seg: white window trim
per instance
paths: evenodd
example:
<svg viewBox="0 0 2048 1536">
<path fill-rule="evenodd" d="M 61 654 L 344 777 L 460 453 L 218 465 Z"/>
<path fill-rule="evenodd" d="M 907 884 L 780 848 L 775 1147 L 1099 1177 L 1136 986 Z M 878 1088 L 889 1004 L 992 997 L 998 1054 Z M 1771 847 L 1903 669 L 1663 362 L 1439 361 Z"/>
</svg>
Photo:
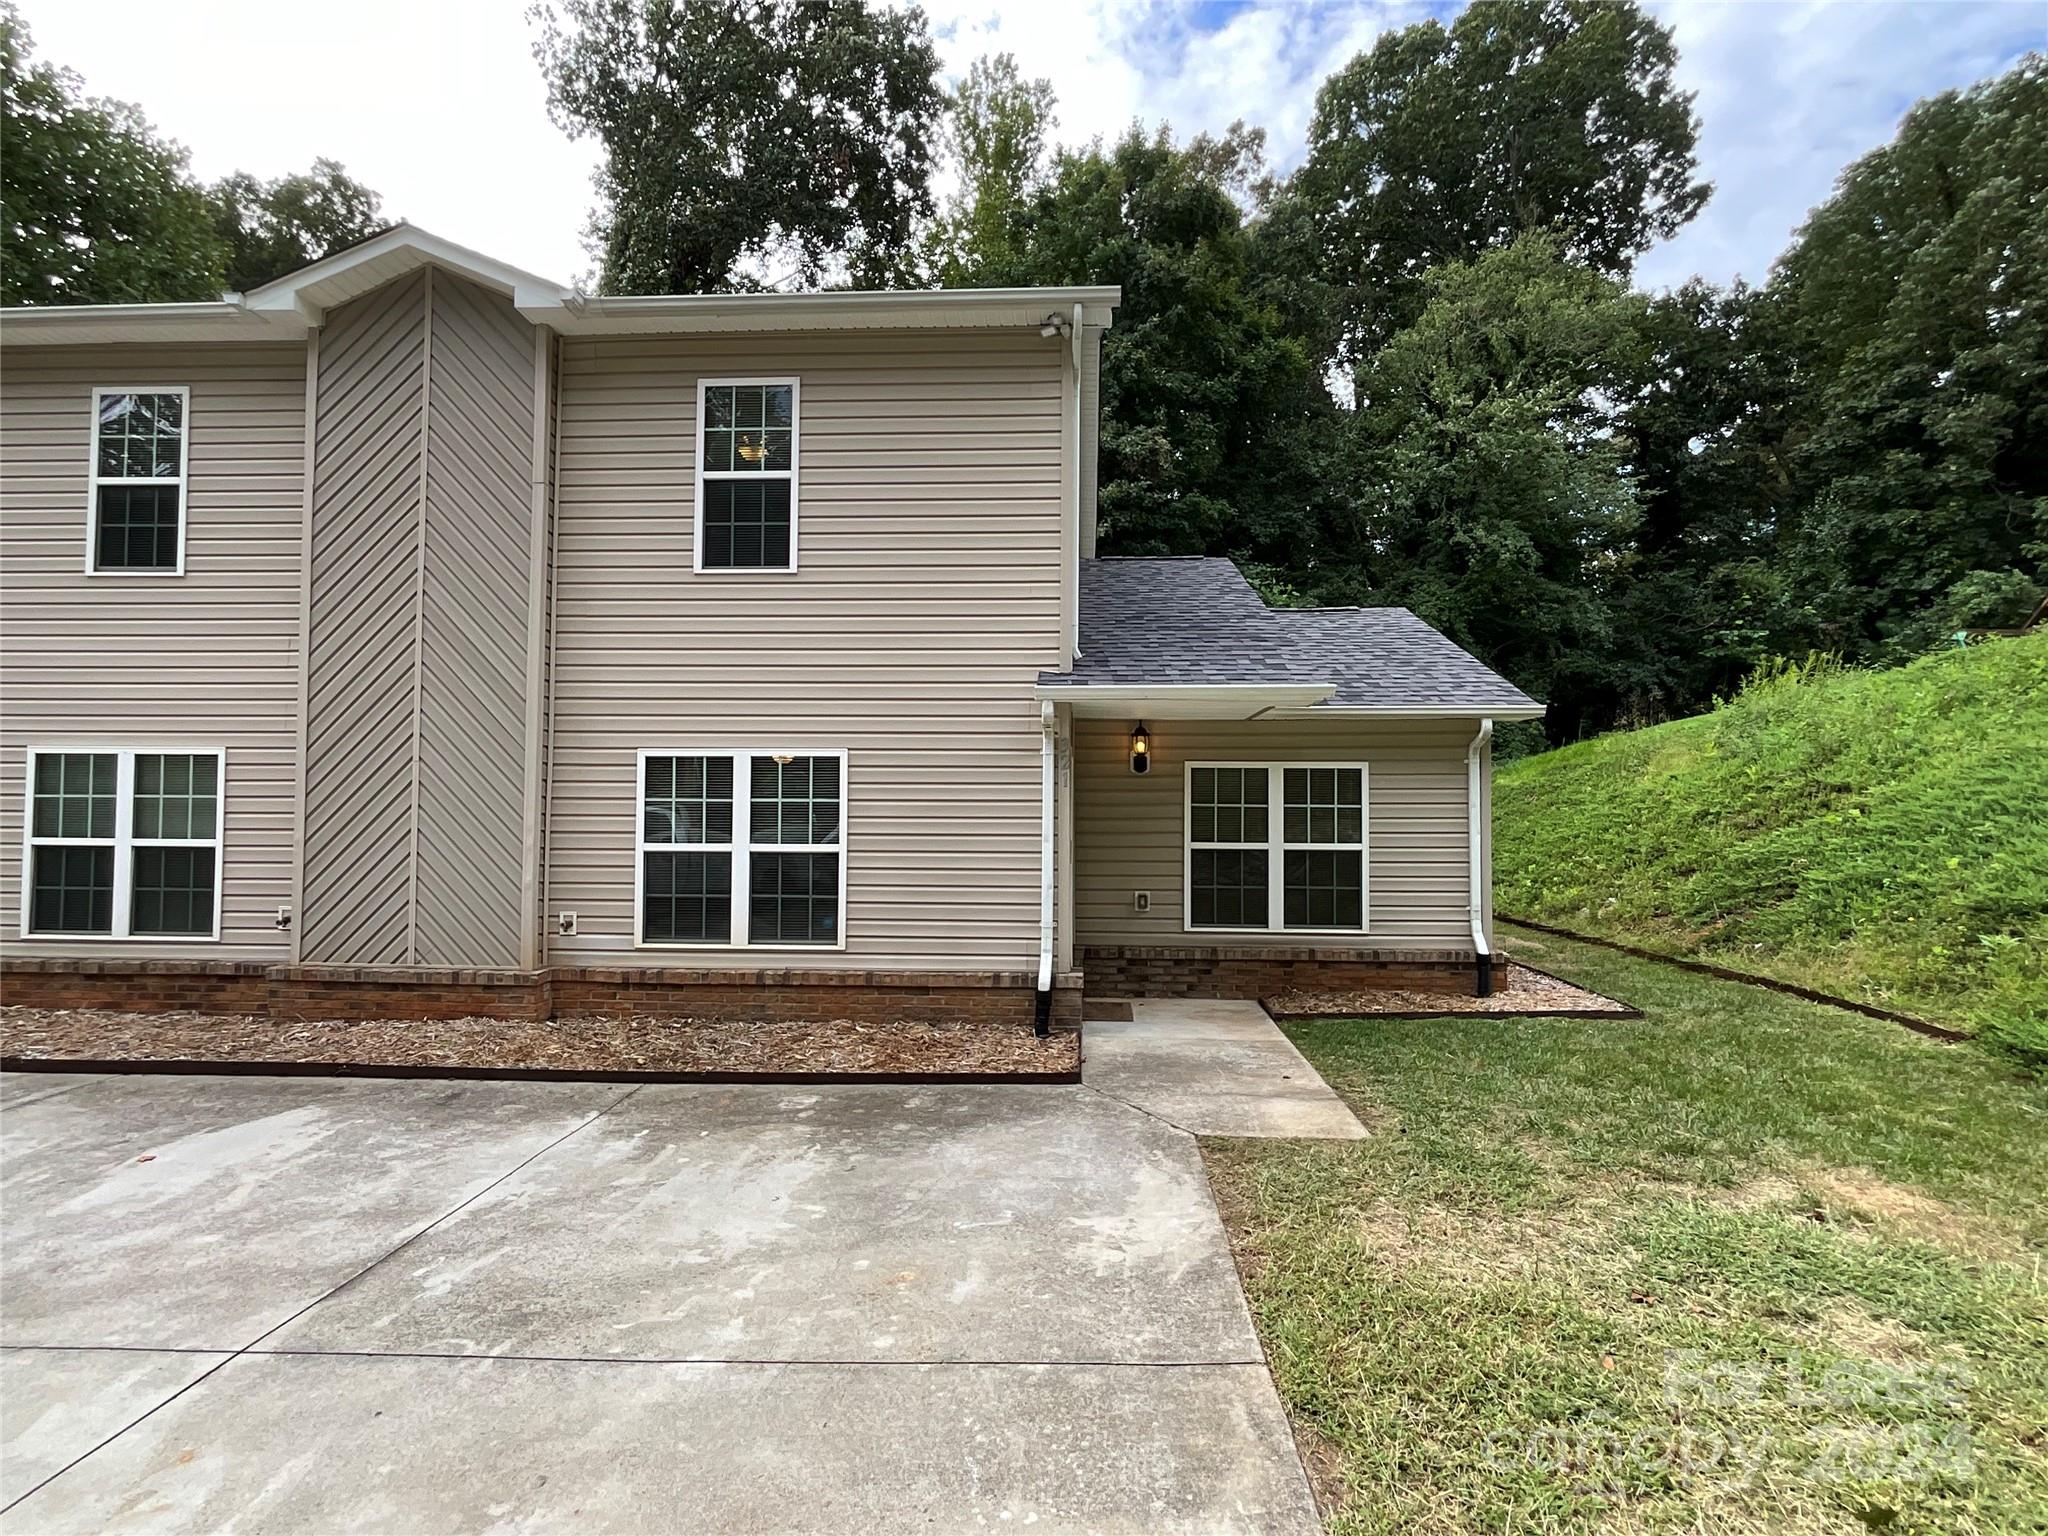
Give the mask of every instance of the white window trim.
<svg viewBox="0 0 2048 1536">
<path fill-rule="evenodd" d="M 1291 760 L 1283 761 L 1189 761 L 1183 767 L 1183 876 L 1181 899 L 1184 933 L 1241 934 L 1266 933 L 1305 936 L 1354 936 L 1370 932 L 1371 903 L 1371 793 L 1369 765 L 1363 761 Z M 1263 927 L 1198 925 L 1192 921 L 1192 782 L 1194 772 L 1201 769 L 1234 769 L 1262 771 L 1267 775 L 1267 839 L 1258 843 L 1202 843 L 1204 849 L 1266 850 L 1268 858 L 1268 921 Z M 1361 921 L 1356 928 L 1289 927 L 1284 923 L 1285 901 L 1284 855 L 1290 851 L 1356 852 L 1360 853 Z M 1361 777 L 1361 837 L 1357 843 L 1287 843 L 1284 838 L 1284 774 L 1288 769 L 1355 769 Z"/>
<path fill-rule="evenodd" d="M 694 507 L 692 545 L 693 569 L 696 574 L 718 577 L 757 577 L 790 574 L 799 569 L 801 433 L 801 380 L 796 376 L 782 377 L 700 377 L 695 382 Z M 790 488 L 790 533 L 789 560 L 787 566 L 733 567 L 707 567 L 704 562 L 705 461 L 704 438 L 706 427 L 705 394 L 711 387 L 787 387 L 791 392 L 791 468 L 787 471 L 718 472 L 712 477 L 722 480 L 786 480 Z"/>
<path fill-rule="evenodd" d="M 21 938 L 54 943 L 218 943 L 221 937 L 225 867 L 224 847 L 227 804 L 227 755 L 224 748 L 173 743 L 132 746 L 91 743 L 31 746 L 26 750 L 21 875 L 19 890 Z M 204 934 L 130 934 L 134 851 L 136 847 L 210 847 L 215 851 L 214 892 L 211 932 Z M 112 906 L 108 933 L 40 932 L 32 929 L 35 848 L 44 846 L 110 847 L 114 848 Z M 136 756 L 160 754 L 211 756 L 216 760 L 216 801 L 212 838 L 135 838 L 132 831 Z M 115 827 L 112 838 L 38 836 L 33 832 L 36 768 L 38 757 L 89 754 L 116 756 Z"/>
<path fill-rule="evenodd" d="M 633 808 L 635 828 L 633 895 L 633 936 L 635 949 L 740 952 L 834 953 L 847 948 L 850 778 L 847 750 L 809 746 L 713 746 L 681 745 L 642 749 L 637 752 Z M 838 854 L 838 939 L 834 944 L 782 943 L 756 944 L 737 939 L 726 942 L 649 941 L 644 934 L 644 861 L 649 848 L 732 854 L 731 934 L 744 935 L 748 930 L 751 835 L 751 758 L 780 755 L 831 758 L 839 763 L 840 804 L 839 841 L 835 844 L 762 844 L 762 851 L 794 853 L 829 852 Z M 645 836 L 645 792 L 647 764 L 651 757 L 731 757 L 734 761 L 733 831 L 730 842 L 713 844 L 648 843 Z"/>
<path fill-rule="evenodd" d="M 89 472 L 85 538 L 84 567 L 85 575 L 114 578 L 159 578 L 182 577 L 185 573 L 187 534 L 190 518 L 189 493 L 189 462 L 192 426 L 190 386 L 158 385 L 95 386 L 91 391 L 91 412 L 88 431 Z M 168 482 L 162 477 L 102 477 L 98 469 L 101 401 L 106 397 L 130 394 L 177 395 L 181 400 L 181 430 L 179 443 L 178 518 L 175 567 L 169 569 L 99 568 L 97 564 L 98 492 L 102 485 L 162 485 Z"/>
</svg>

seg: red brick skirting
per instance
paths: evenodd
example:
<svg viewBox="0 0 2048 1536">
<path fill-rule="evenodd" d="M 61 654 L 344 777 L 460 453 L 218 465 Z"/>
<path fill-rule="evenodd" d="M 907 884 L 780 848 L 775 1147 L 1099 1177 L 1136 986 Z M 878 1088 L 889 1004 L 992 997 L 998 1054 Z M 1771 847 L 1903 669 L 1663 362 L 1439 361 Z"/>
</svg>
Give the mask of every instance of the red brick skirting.
<svg viewBox="0 0 2048 1536">
<path fill-rule="evenodd" d="M 1132 947 L 1128 946 L 1086 946 L 1077 955 L 1090 998 L 1209 997 L 1254 1000 L 1292 988 L 1336 990 L 1375 985 L 1459 992 L 1475 987 L 1475 961 L 1470 951 L 1442 950 L 1423 951 L 1224 946 Z"/>
<path fill-rule="evenodd" d="M 37 1008 L 101 1008 L 143 1012 L 194 1011 L 295 1019 L 450 1018 L 475 1016 L 532 1019 L 575 1013 L 671 1016 L 773 1021 L 809 1020 L 1031 1022 L 1036 1014 L 1035 976 L 1025 972 L 921 972 L 917 971 L 588 967 L 534 971 L 433 968 L 269 965 L 264 962 L 21 958 L 0 962 L 0 1003 Z M 1082 995 L 1079 975 L 1056 976 L 1052 1017 L 1056 1028 L 1079 1026 Z"/>
</svg>

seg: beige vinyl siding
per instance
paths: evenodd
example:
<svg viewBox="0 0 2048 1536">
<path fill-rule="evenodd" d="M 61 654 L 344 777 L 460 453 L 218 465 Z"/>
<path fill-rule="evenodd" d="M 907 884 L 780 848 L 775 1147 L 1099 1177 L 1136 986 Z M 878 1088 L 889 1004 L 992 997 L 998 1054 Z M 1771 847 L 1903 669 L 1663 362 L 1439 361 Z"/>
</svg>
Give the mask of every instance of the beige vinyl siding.
<svg viewBox="0 0 2048 1536">
<path fill-rule="evenodd" d="M 1062 342 L 1029 332 L 563 340 L 561 354 L 549 904 L 578 914 L 578 934 L 550 941 L 555 962 L 689 963 L 707 956 L 785 966 L 1023 969 L 1037 963 L 1040 721 L 1032 681 L 1060 659 Z M 845 950 L 634 950 L 635 752 L 643 747 L 837 747 L 849 751 Z M 696 381 L 699 377 L 800 377 L 799 571 L 788 574 L 692 574 Z"/>
<path fill-rule="evenodd" d="M 1466 754 L 1476 722 L 1149 721 L 1154 767 L 1146 776 L 1133 775 L 1128 768 L 1129 721 L 1078 720 L 1074 723 L 1076 941 L 1086 945 L 1312 944 L 1317 948 L 1471 950 L 1468 916 Z M 1325 935 L 1291 941 L 1288 935 L 1188 932 L 1183 923 L 1185 765 L 1190 762 L 1362 761 L 1368 765 L 1368 931 L 1352 939 Z M 1150 891 L 1150 913 L 1134 911 L 1133 891 Z"/>
<path fill-rule="evenodd" d="M 292 905 L 306 347 L 293 344 L 7 349 L 0 395 L 0 723 L 0 951 L 13 955 L 285 958 L 289 940 L 274 926 L 278 907 Z M 122 746 L 165 744 L 222 747 L 226 752 L 221 941 L 20 940 L 25 748 L 74 742 Z M 190 386 L 185 575 L 85 576 L 93 386 Z"/>
<path fill-rule="evenodd" d="M 534 329 L 503 298 L 431 270 L 388 285 L 329 314 L 321 343 L 317 405 L 305 897 L 300 959 L 323 963 L 516 966 L 528 914 L 521 892 L 532 503 Z"/>
</svg>

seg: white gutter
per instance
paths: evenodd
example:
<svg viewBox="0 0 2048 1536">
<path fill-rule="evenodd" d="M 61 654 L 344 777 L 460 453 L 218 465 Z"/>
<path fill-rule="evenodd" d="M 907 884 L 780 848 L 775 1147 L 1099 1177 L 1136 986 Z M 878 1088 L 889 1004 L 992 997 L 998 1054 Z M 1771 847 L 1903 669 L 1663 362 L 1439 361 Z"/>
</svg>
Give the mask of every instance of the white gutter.
<svg viewBox="0 0 2048 1536">
<path fill-rule="evenodd" d="M 1469 915 L 1471 934 L 1477 957 L 1482 997 L 1491 993 L 1492 956 L 1485 934 L 1484 896 L 1486 883 L 1483 874 L 1484 842 L 1482 818 L 1482 756 L 1494 730 L 1494 720 L 1487 718 L 1481 720 L 1476 734 L 1467 750 Z"/>
<path fill-rule="evenodd" d="M 1040 899 L 1040 954 L 1037 984 L 1041 1010 L 1039 1022 L 1042 1029 L 1052 986 L 1054 955 L 1054 908 L 1056 721 L 1053 704 L 1041 703 L 1041 856 Z"/>
</svg>

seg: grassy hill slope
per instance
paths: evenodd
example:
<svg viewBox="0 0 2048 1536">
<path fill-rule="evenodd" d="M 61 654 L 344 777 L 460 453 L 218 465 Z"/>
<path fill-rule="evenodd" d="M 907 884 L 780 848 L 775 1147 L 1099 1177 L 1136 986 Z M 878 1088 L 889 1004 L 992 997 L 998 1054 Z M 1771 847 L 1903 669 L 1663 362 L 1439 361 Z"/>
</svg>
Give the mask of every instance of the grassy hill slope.
<svg viewBox="0 0 2048 1536">
<path fill-rule="evenodd" d="M 1496 781 L 1496 904 L 1498 911 L 1793 981 L 1967 1028 L 2040 1060 L 2048 1060 L 2048 634 L 1945 652 L 1890 671 L 1799 668 L 1757 680 L 1712 714 L 1585 742 L 1502 766 Z"/>
</svg>

